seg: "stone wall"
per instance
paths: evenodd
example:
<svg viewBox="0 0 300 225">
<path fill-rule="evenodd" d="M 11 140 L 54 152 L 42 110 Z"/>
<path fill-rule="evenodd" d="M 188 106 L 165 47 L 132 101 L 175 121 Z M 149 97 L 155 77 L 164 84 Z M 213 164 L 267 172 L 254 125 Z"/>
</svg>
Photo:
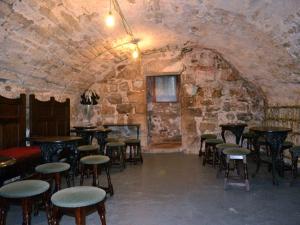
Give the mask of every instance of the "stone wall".
<svg viewBox="0 0 300 225">
<path fill-rule="evenodd" d="M 246 122 L 250 126 L 256 124 L 260 124 L 263 118 L 263 110 L 265 99 L 260 89 L 243 79 L 237 70 L 219 54 L 213 50 L 200 48 L 196 46 L 181 49 L 179 48 L 172 49 L 168 48 L 158 51 L 146 52 L 141 61 L 121 63 L 116 66 L 105 79 L 92 85 L 91 88 L 95 90 L 100 96 L 100 104 L 94 106 L 94 113 L 91 122 L 100 125 L 104 123 L 140 123 L 142 128 L 141 132 L 142 144 L 147 151 L 148 137 L 146 107 L 147 109 L 146 92 L 146 76 L 157 74 L 161 74 L 180 73 L 181 85 L 180 89 L 181 117 L 182 151 L 186 152 L 195 153 L 198 151 L 199 143 L 199 135 L 206 133 L 215 133 L 220 134 L 219 124 L 230 122 Z M 232 135 L 227 134 L 228 138 L 233 141 Z M 173 123 L 179 123 L 175 119 Z"/>
</svg>

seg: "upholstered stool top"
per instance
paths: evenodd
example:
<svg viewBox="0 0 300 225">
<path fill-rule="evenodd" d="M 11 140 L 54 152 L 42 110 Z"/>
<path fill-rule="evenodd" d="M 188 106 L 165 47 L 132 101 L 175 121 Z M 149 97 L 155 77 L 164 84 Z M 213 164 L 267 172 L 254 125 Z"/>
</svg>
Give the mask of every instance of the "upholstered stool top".
<svg viewBox="0 0 300 225">
<path fill-rule="evenodd" d="M 39 180 L 22 180 L 24 181 L 19 181 L 7 184 L 0 188 L 0 196 L 6 198 L 22 198 L 29 197 L 41 194 L 48 190 L 49 188 L 49 183 Z"/>
<path fill-rule="evenodd" d="M 282 145 L 282 148 L 286 148 L 284 149 L 290 148 L 294 146 L 294 143 L 289 141 L 284 141 Z"/>
<path fill-rule="evenodd" d="M 214 134 L 202 134 L 200 137 L 203 139 L 215 139 L 218 137 Z"/>
<path fill-rule="evenodd" d="M 298 157 L 300 156 L 300 146 L 295 146 L 289 149 L 289 150 L 292 154 L 293 152 L 293 156 Z"/>
<path fill-rule="evenodd" d="M 106 140 L 105 138 L 106 142 L 118 142 L 118 139 L 116 138 L 106 138 Z"/>
<path fill-rule="evenodd" d="M 219 139 L 207 139 L 206 142 L 206 144 L 219 144 L 223 143 L 223 140 Z"/>
<path fill-rule="evenodd" d="M 246 132 L 242 134 L 243 137 L 247 139 L 248 138 L 254 138 L 255 136 L 255 134 L 251 132 Z"/>
<path fill-rule="evenodd" d="M 53 204 L 59 207 L 71 208 L 75 208 L 88 206 L 96 204 L 104 200 L 106 196 L 106 192 L 103 190 L 99 188 L 90 186 L 76 186 L 78 187 L 73 187 L 64 189 L 59 191 L 52 195 L 51 200 Z"/>
<path fill-rule="evenodd" d="M 225 155 L 246 155 L 250 153 L 250 150 L 245 148 L 227 148 L 229 149 L 224 149 L 223 152 Z"/>
<path fill-rule="evenodd" d="M 138 139 L 126 139 L 125 142 L 125 144 L 140 144 L 140 140 Z"/>
<path fill-rule="evenodd" d="M 125 146 L 125 143 L 123 142 L 108 142 L 107 145 L 107 147 L 121 147 Z"/>
<path fill-rule="evenodd" d="M 218 144 L 217 143 L 216 148 L 222 150 L 228 148 L 238 148 L 239 146 L 239 145 L 232 143 L 221 143 L 223 144 Z"/>
<path fill-rule="evenodd" d="M 81 152 L 88 151 L 97 151 L 99 148 L 99 146 L 95 145 L 84 145 L 80 146 L 76 149 Z"/>
<path fill-rule="evenodd" d="M 97 164 L 103 164 L 109 162 L 109 160 L 110 160 L 108 156 L 100 155 L 89 155 L 91 156 L 86 156 L 80 159 L 80 162 L 84 164 L 92 165 Z"/>
<path fill-rule="evenodd" d="M 62 162 L 53 162 L 51 163 L 47 163 L 40 165 L 36 167 L 35 166 L 35 171 L 39 173 L 46 174 L 57 173 L 61 172 L 66 171 L 70 168 L 70 165 L 68 163 Z"/>
</svg>

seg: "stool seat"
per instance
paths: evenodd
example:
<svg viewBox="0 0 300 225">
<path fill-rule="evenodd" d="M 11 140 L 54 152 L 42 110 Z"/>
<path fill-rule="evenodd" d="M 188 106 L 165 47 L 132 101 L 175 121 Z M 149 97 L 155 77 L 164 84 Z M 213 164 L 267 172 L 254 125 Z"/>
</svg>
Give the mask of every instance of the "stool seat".
<svg viewBox="0 0 300 225">
<path fill-rule="evenodd" d="M 140 144 L 140 140 L 138 139 L 127 139 L 123 142 L 125 142 L 125 144 Z"/>
<path fill-rule="evenodd" d="M 298 157 L 300 156 L 300 146 L 293 146 L 292 149 L 291 147 L 289 151 L 294 154 L 293 155 L 293 156 Z"/>
<path fill-rule="evenodd" d="M 88 206 L 96 204 L 104 200 L 106 196 L 106 192 L 100 188 L 88 186 L 79 186 L 77 187 L 73 187 L 64 189 L 59 191 L 52 195 L 51 200 L 53 204 L 59 207 L 72 208 L 76 208 Z"/>
<path fill-rule="evenodd" d="M 232 148 L 239 147 L 239 145 L 232 143 L 220 143 L 222 144 L 217 144 L 216 147 L 217 149 L 221 149 Z"/>
<path fill-rule="evenodd" d="M 215 139 L 218 137 L 214 134 L 203 134 L 199 137 L 202 139 Z"/>
<path fill-rule="evenodd" d="M 80 162 L 84 164 L 92 165 L 97 164 L 103 164 L 109 162 L 109 157 L 102 155 L 89 155 L 91 156 L 86 156 L 80 159 Z"/>
<path fill-rule="evenodd" d="M 209 144 L 215 145 L 223 143 L 223 140 L 219 139 L 207 139 L 206 142 L 206 144 L 211 145 Z"/>
<path fill-rule="evenodd" d="M 289 141 L 284 141 L 282 145 L 282 149 L 286 149 L 290 148 L 294 146 L 294 143 Z"/>
<path fill-rule="evenodd" d="M 107 145 L 107 147 L 125 147 L 125 143 L 123 142 L 108 142 Z"/>
<path fill-rule="evenodd" d="M 80 152 L 93 151 L 97 151 L 99 148 L 99 146 L 95 145 L 83 145 L 81 146 L 80 146 L 76 149 Z"/>
<path fill-rule="evenodd" d="M 249 150 L 245 148 L 227 148 L 229 149 L 224 149 L 223 152 L 225 155 L 246 155 L 250 154 L 250 150 Z"/>
<path fill-rule="evenodd" d="M 52 163 L 47 163 L 37 166 L 35 169 L 36 172 L 44 174 L 59 173 L 65 171 L 67 171 L 70 167 L 71 166 L 67 163 L 61 162 L 54 162 Z"/>
<path fill-rule="evenodd" d="M 242 137 L 245 139 L 254 138 L 255 136 L 255 134 L 251 132 L 246 132 L 242 134 Z"/>
<path fill-rule="evenodd" d="M 50 186 L 48 182 L 43 181 L 39 180 L 25 180 L 23 181 L 19 181 L 7 184 L 0 188 L 0 196 L 6 198 L 25 198 L 30 197 L 41 194 L 45 192 L 49 189 Z"/>
</svg>

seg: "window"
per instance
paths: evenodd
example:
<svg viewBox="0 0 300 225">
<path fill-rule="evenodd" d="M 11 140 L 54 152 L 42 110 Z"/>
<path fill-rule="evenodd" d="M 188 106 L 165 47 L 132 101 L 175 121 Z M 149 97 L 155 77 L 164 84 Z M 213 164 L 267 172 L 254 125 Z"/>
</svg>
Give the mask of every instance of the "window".
<svg viewBox="0 0 300 225">
<path fill-rule="evenodd" d="M 158 76 L 154 77 L 154 101 L 157 102 L 177 102 L 178 100 L 178 76 L 173 75 L 171 76 Z"/>
</svg>

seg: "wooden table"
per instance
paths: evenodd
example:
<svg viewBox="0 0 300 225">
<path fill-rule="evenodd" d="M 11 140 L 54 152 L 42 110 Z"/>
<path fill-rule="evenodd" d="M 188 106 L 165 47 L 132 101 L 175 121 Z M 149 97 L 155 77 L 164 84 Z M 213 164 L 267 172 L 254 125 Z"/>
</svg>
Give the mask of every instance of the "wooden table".
<svg viewBox="0 0 300 225">
<path fill-rule="evenodd" d="M 59 155 L 58 153 L 66 148 L 68 148 L 74 159 L 76 159 L 78 155 L 77 148 L 77 143 L 82 139 L 81 137 L 63 136 L 46 136 L 44 137 L 32 137 L 30 138 L 30 142 L 34 144 L 38 144 L 41 148 L 42 157 L 45 162 L 55 162 L 59 160 Z"/>
<path fill-rule="evenodd" d="M 226 143 L 225 135 L 225 131 L 227 130 L 232 132 L 235 135 L 236 139 L 236 144 L 239 145 L 241 137 L 243 133 L 244 129 L 247 125 L 248 124 L 240 123 L 229 123 L 227 124 L 221 124 L 220 126 L 222 130 L 221 135 L 224 142 Z"/>
<path fill-rule="evenodd" d="M 251 127 L 250 130 L 251 131 L 255 133 L 254 141 L 254 145 L 255 151 L 258 157 L 257 162 L 257 166 L 255 174 L 258 173 L 260 166 L 260 151 L 258 141 L 259 136 L 264 136 L 268 145 L 270 148 L 272 160 L 272 178 L 274 186 L 279 184 L 278 177 L 279 179 L 277 167 L 281 167 L 282 168 L 284 166 L 282 160 L 280 160 L 280 152 L 282 148 L 282 145 L 286 138 L 289 132 L 293 131 L 292 130 L 292 129 L 284 127 Z"/>
<path fill-rule="evenodd" d="M 93 135 L 83 131 L 91 129 L 94 129 L 98 127 L 93 125 L 88 125 L 86 126 L 73 126 L 74 129 L 72 131 L 76 133 L 76 136 L 82 137 L 84 141 L 84 144 L 91 144 L 92 142 Z"/>
</svg>

